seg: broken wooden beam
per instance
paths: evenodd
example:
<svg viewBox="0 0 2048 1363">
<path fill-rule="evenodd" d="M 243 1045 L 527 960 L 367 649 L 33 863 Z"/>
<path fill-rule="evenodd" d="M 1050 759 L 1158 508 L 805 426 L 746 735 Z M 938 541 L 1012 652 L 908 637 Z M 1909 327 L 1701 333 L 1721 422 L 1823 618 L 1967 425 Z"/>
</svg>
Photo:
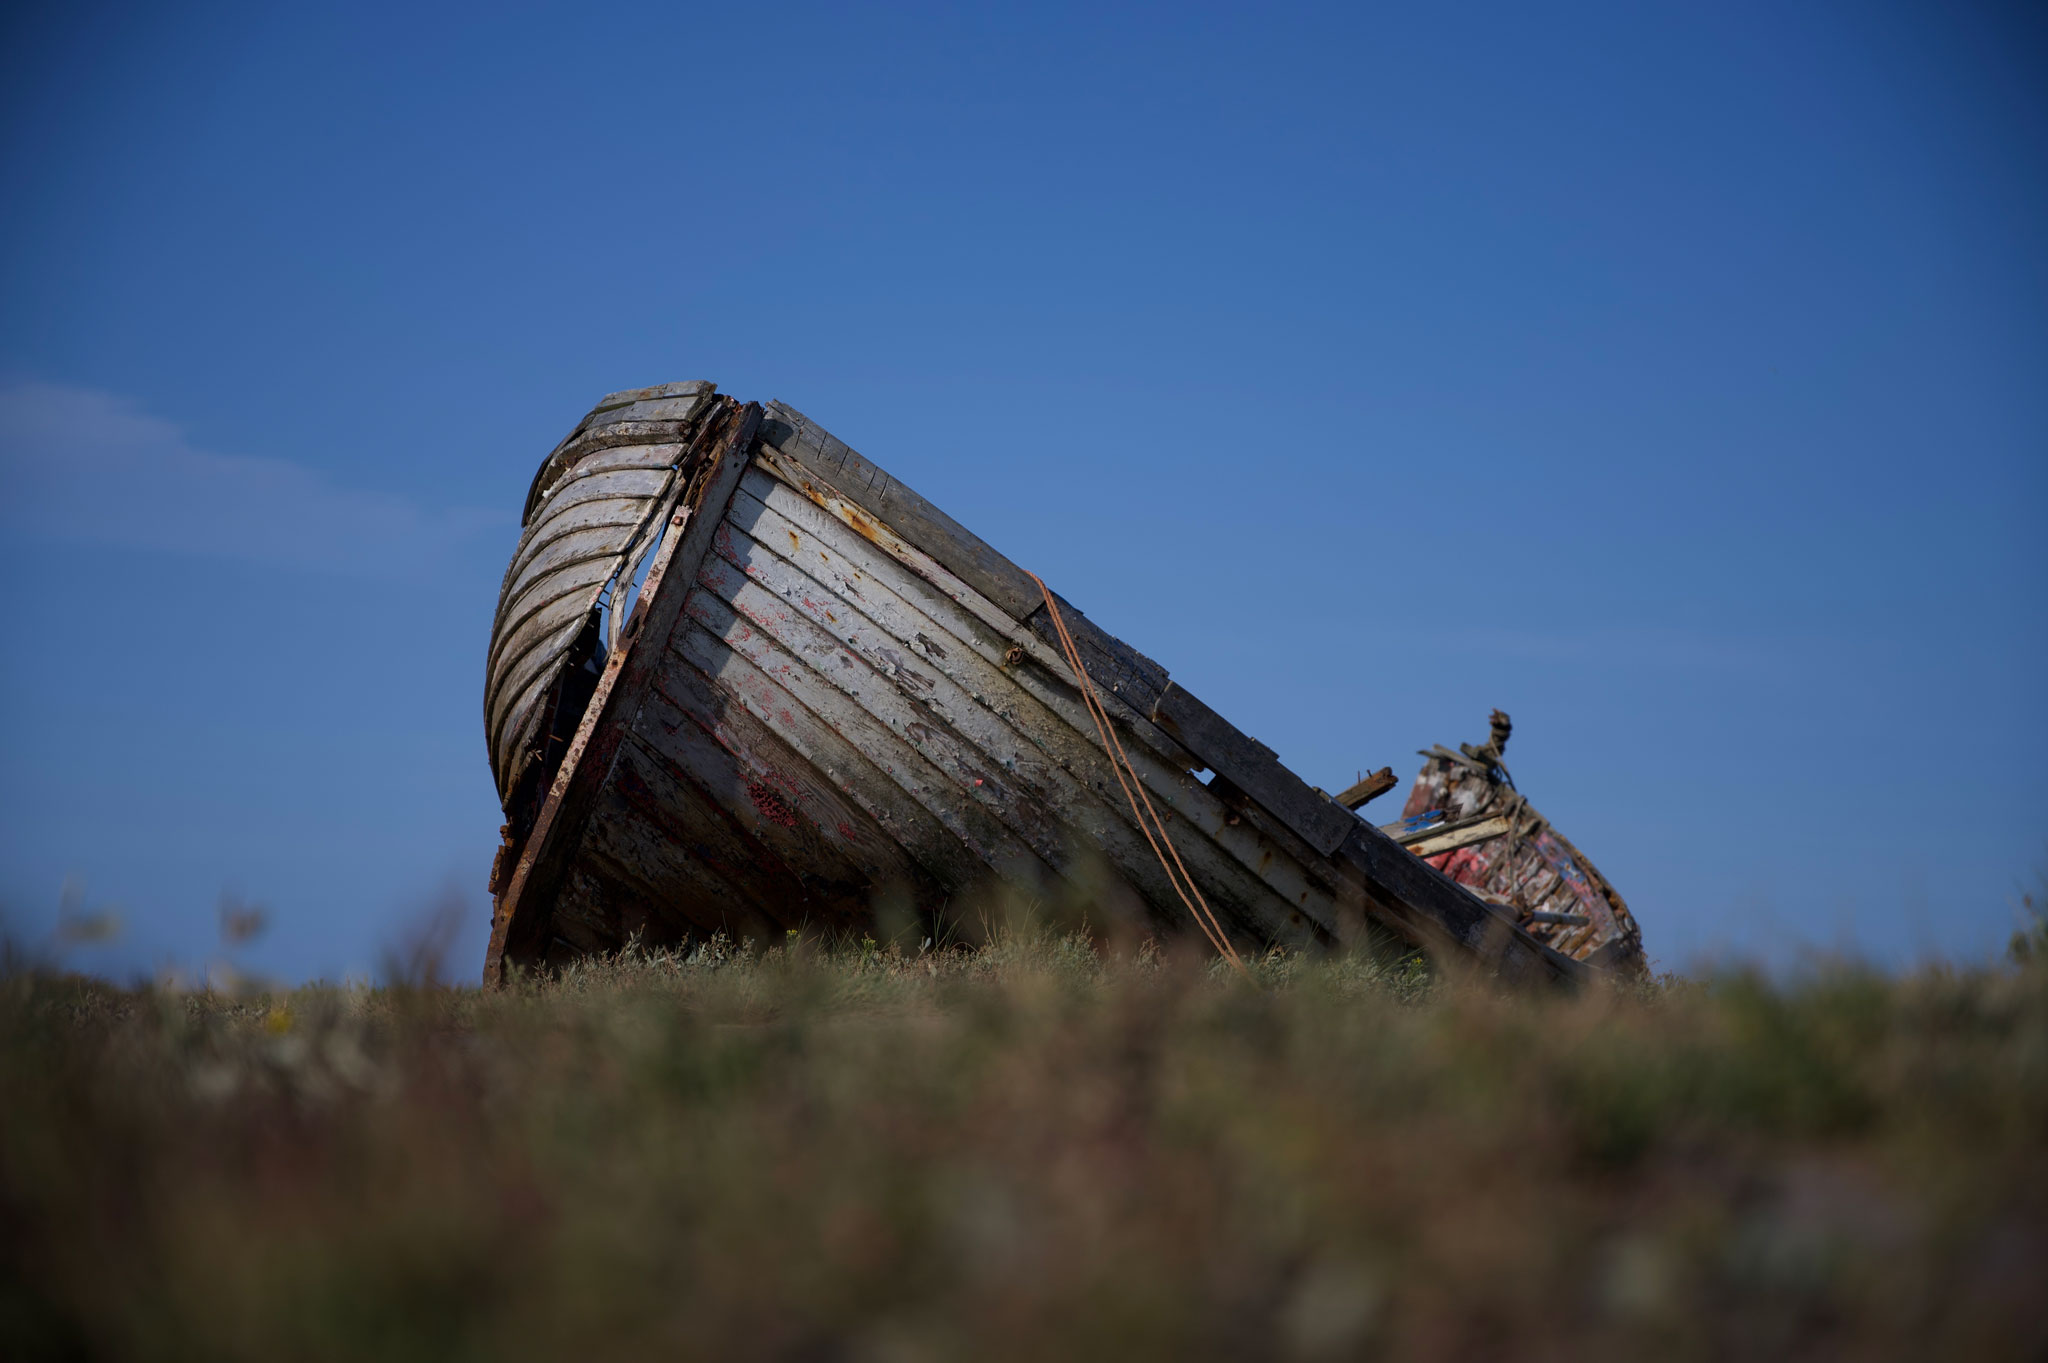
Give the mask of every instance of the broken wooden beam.
<svg viewBox="0 0 2048 1363">
<path fill-rule="evenodd" d="M 1355 812 L 1366 804 L 1391 790 L 1399 782 L 1390 765 L 1371 773 L 1335 797 L 1337 803 Z"/>
<path fill-rule="evenodd" d="M 1428 857 L 1489 841 L 1507 834 L 1513 825 L 1507 816 L 1483 816 L 1449 823 L 1441 823 L 1410 829 L 1398 824 L 1381 828 L 1415 856 Z"/>
</svg>

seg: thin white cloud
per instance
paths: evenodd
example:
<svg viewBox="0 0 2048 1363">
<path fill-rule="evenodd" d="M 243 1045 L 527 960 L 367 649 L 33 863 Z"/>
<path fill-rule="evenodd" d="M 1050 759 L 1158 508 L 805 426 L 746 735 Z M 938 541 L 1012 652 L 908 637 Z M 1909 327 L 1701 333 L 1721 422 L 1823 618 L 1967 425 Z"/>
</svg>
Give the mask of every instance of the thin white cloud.
<svg viewBox="0 0 2048 1363">
<path fill-rule="evenodd" d="M 271 564 L 403 578 L 429 572 L 506 535 L 517 519 L 509 509 L 427 509 L 399 496 L 341 487 L 322 474 L 281 459 L 216 454 L 192 447 L 175 424 L 141 411 L 132 401 L 101 391 L 40 382 L 0 383 L 0 529 L 11 538 L 51 539 L 254 560 Z"/>
</svg>

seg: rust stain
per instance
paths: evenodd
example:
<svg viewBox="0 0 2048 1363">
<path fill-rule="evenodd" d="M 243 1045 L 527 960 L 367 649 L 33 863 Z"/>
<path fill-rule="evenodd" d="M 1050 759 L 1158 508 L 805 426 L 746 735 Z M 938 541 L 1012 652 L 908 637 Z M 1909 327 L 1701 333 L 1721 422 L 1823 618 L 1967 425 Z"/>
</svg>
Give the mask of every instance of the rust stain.
<svg viewBox="0 0 2048 1363">
<path fill-rule="evenodd" d="M 838 509 L 841 518 L 857 532 L 872 543 L 881 544 L 882 534 L 881 528 L 877 524 L 855 507 L 842 503 Z"/>
</svg>

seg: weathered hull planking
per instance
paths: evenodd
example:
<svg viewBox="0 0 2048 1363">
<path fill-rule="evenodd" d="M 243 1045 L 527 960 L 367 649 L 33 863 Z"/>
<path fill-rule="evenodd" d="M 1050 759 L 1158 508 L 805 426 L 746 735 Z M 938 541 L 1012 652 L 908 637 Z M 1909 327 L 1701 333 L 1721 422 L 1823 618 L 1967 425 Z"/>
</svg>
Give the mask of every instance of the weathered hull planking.
<svg viewBox="0 0 2048 1363">
<path fill-rule="evenodd" d="M 927 502 L 785 405 L 740 404 L 699 383 L 613 394 L 542 463 L 494 627 L 486 696 L 487 734 L 508 824 L 492 882 L 495 916 L 486 979 L 640 941 L 675 943 L 718 931 L 750 937 L 865 927 L 880 896 L 932 923 L 994 881 L 1040 896 L 1078 887 L 1106 911 L 1179 927 L 1185 910 L 1121 792 L 1033 579 Z M 1375 925 L 1428 947 L 1474 953 L 1509 978 L 1578 979 L 1584 970 L 1305 782 L 1063 599 L 1058 605 L 1140 781 L 1166 818 L 1178 855 L 1233 939 L 1246 947 L 1354 942 Z"/>
</svg>

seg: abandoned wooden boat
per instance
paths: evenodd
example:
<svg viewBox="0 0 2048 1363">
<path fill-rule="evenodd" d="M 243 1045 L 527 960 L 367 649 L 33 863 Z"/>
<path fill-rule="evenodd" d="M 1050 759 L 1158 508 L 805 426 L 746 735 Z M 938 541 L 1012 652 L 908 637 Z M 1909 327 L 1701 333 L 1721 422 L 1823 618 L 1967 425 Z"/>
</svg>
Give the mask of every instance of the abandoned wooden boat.
<svg viewBox="0 0 2048 1363">
<path fill-rule="evenodd" d="M 1484 745 L 1461 744 L 1456 751 L 1437 745 L 1420 754 L 1427 760 L 1408 796 L 1401 820 L 1383 830 L 1452 879 L 1513 914 L 1520 925 L 1550 948 L 1592 966 L 1635 976 L 1647 971 L 1639 928 L 1623 899 L 1591 861 L 1532 807 L 1515 786 L 1501 759 L 1512 728 L 1510 717 L 1496 709 L 1491 716 L 1489 741 Z"/>
<path fill-rule="evenodd" d="M 670 944 L 717 931 L 770 938 L 792 928 L 854 930 L 872 922 L 880 898 L 933 924 L 995 881 L 1043 895 L 1082 885 L 1092 902 L 1172 927 L 1195 918 L 1219 950 L 1358 941 L 1375 923 L 1408 942 L 1475 957 L 1509 979 L 1580 979 L 1586 968 L 1293 773 L 1138 652 L 788 405 L 739 403 L 704 383 L 677 383 L 607 396 L 542 462 L 527 495 L 522 536 L 505 577 L 486 666 L 485 729 L 507 825 L 491 884 L 495 913 L 486 980 L 639 941 Z"/>
</svg>

